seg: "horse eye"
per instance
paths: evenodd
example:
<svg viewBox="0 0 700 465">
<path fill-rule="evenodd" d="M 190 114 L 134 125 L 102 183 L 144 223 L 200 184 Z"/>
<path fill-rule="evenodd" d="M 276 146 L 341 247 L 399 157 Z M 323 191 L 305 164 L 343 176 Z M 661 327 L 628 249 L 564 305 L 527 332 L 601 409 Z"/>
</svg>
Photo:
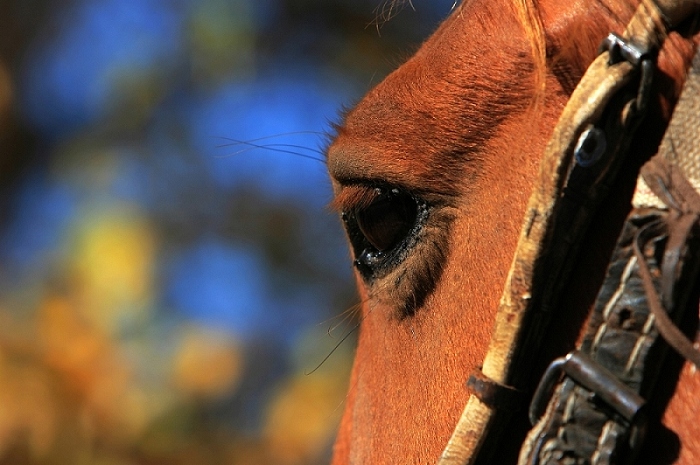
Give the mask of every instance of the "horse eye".
<svg viewBox="0 0 700 465">
<path fill-rule="evenodd" d="M 355 257 L 354 264 L 364 278 L 370 280 L 384 276 L 405 259 L 409 250 L 415 245 L 421 229 L 427 220 L 430 209 L 426 201 L 400 188 L 377 187 L 370 194 L 372 199 L 362 206 L 357 206 L 341 213 Z"/>
<path fill-rule="evenodd" d="M 416 223 L 418 208 L 417 202 L 411 195 L 398 189 L 392 189 L 387 192 L 381 188 L 376 199 L 367 207 L 355 211 L 355 216 L 359 229 L 368 242 L 379 252 L 385 252 L 390 250 L 406 237 Z"/>
</svg>

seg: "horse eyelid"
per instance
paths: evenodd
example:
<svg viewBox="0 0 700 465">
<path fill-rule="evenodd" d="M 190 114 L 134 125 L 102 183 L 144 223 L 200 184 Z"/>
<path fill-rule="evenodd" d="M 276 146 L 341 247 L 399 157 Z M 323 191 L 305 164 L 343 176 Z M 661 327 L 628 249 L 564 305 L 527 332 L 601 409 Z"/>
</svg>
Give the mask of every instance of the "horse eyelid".
<svg viewBox="0 0 700 465">
<path fill-rule="evenodd" d="M 372 187 L 366 186 L 347 186 L 342 189 L 331 202 L 329 206 L 332 210 L 340 212 L 350 211 L 354 209 L 366 207 L 373 201 L 376 196 Z"/>
<path fill-rule="evenodd" d="M 371 185 L 351 185 L 343 188 L 329 204 L 331 210 L 339 212 L 348 212 L 365 208 L 369 206 L 379 197 L 387 191 L 397 191 L 397 188 L 391 187 L 384 188 Z"/>
</svg>

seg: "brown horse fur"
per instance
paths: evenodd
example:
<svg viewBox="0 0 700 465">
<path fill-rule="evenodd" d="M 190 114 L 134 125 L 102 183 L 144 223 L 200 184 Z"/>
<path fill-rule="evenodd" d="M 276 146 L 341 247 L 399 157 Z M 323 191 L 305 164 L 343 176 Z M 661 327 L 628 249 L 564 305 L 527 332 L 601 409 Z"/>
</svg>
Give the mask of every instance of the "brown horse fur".
<svg viewBox="0 0 700 465">
<path fill-rule="evenodd" d="M 526 203 L 545 143 L 572 89 L 596 54 L 599 43 L 610 30 L 620 33 L 636 7 L 610 0 L 516 2 L 507 0 L 472 0 L 461 3 L 412 58 L 381 82 L 346 117 L 328 151 L 327 160 L 336 195 L 333 206 L 343 212 L 370 204 L 378 186 L 399 187 L 431 205 L 429 215 L 401 262 L 383 275 L 366 282 L 358 273 L 357 282 L 362 302 L 360 334 L 349 392 L 334 452 L 333 464 L 435 464 L 469 396 L 464 380 L 483 360 L 493 325 L 494 315 L 514 250 Z M 635 167 L 657 147 L 697 42 L 672 32 L 658 59 L 662 77 L 655 83 L 662 96 L 654 103 L 631 151 L 637 155 L 598 216 L 562 305 L 568 312 L 554 320 L 547 351 L 551 357 L 571 350 L 602 277 L 606 261 L 633 192 Z M 700 459 L 700 375 L 677 360 L 662 376 L 681 379 L 676 390 L 668 389 L 656 409 L 665 426 L 651 429 L 643 453 L 647 463 L 697 463 Z M 522 418 L 514 422 L 493 463 L 513 463 L 527 426 Z M 521 368 L 538 373 L 545 366 L 541 366 Z"/>
</svg>

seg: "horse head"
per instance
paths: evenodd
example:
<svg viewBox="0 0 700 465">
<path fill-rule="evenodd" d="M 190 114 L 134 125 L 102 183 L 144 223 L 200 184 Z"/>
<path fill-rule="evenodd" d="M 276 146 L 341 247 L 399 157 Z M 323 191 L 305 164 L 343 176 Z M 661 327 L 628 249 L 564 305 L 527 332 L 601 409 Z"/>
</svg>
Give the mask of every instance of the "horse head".
<svg viewBox="0 0 700 465">
<path fill-rule="evenodd" d="M 361 302 L 359 339 L 346 405 L 334 453 L 334 464 L 436 463 L 469 397 L 465 378 L 481 366 L 490 339 L 498 303 L 517 242 L 528 197 L 533 188 L 543 150 L 565 104 L 608 31 L 621 32 L 637 6 L 625 2 L 470 0 L 460 3 L 416 54 L 368 93 L 346 116 L 326 154 L 335 195 L 332 206 L 341 212 L 351 246 Z M 567 308 L 566 315 L 555 317 L 545 352 L 555 356 L 571 348 L 605 271 L 608 256 L 632 195 L 635 177 L 624 172 L 614 195 L 600 210 L 596 229 L 590 234 L 562 306 Z M 658 59 L 661 79 L 656 80 L 659 96 L 632 147 L 648 159 L 659 140 L 694 50 L 693 40 L 675 33 L 666 43 Z M 677 411 L 696 404 L 689 394 L 700 382 L 686 369 L 679 392 L 667 411 L 667 425 L 683 439 L 682 460 L 700 456 L 700 444 L 687 438 L 700 436 L 697 423 L 691 427 Z M 514 420 L 508 443 L 498 446 L 496 463 L 512 463 L 526 430 L 525 417 Z M 544 366 L 521 367 L 540 373 Z"/>
</svg>

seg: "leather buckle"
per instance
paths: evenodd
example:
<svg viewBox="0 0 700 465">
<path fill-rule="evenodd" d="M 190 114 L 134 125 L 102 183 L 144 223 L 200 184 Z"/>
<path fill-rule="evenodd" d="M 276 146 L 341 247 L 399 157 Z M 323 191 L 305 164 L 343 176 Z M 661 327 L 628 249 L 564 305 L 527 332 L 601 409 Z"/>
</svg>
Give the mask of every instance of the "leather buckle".
<svg viewBox="0 0 700 465">
<path fill-rule="evenodd" d="M 625 60 L 636 66 L 639 66 L 643 60 L 649 58 L 648 52 L 616 34 L 611 31 L 603 41 L 599 49 L 601 51 L 608 51 L 610 55 L 610 64 L 612 64 Z"/>
<path fill-rule="evenodd" d="M 654 61 L 652 55 L 649 50 L 646 50 L 612 32 L 603 40 L 599 49 L 600 53 L 607 51 L 609 55 L 609 66 L 622 61 L 626 61 L 630 63 L 635 67 L 641 70 L 641 74 L 638 92 L 629 116 L 635 116 L 645 110 L 649 99 L 649 95 L 654 71 Z"/>
<path fill-rule="evenodd" d="M 555 359 L 549 366 L 545 372 L 533 396 L 529 410 L 529 417 L 533 426 L 537 423 L 546 410 L 548 402 L 562 373 L 597 396 L 632 425 L 639 427 L 643 421 L 643 408 L 646 402 L 639 394 L 623 383 L 612 373 L 600 365 L 583 352 L 575 350 L 563 357 Z"/>
</svg>

